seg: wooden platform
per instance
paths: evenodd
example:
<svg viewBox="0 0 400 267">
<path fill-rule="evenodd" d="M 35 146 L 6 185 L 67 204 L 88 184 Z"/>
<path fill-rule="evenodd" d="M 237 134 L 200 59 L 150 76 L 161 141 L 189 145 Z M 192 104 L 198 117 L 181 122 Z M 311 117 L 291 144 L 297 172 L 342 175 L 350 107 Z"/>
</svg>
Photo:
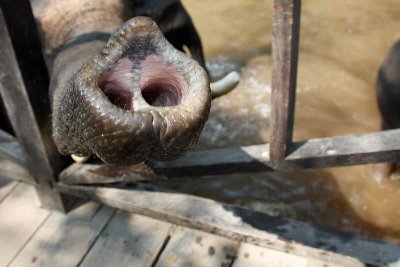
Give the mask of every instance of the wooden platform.
<svg viewBox="0 0 400 267">
<path fill-rule="evenodd" d="M 219 266 L 247 267 L 254 266 L 288 267 L 295 266 L 313 267 L 332 266 L 365 266 L 361 262 L 351 257 L 338 255 L 321 250 L 321 258 L 310 257 L 295 255 L 245 242 L 235 240 L 157 220 L 147 217 L 110 208 L 93 202 L 77 203 L 76 208 L 66 215 L 41 209 L 33 186 L 21 183 L 0 179 L 0 266 L 114 266 L 202 266 L 206 267 Z"/>
</svg>

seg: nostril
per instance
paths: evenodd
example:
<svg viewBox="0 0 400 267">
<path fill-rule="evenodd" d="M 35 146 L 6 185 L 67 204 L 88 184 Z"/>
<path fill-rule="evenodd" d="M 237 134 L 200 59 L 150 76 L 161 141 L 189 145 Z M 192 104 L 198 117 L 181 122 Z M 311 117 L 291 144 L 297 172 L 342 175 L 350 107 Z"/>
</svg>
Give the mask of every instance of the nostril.
<svg viewBox="0 0 400 267">
<path fill-rule="evenodd" d="M 118 90 L 118 88 L 114 88 L 107 85 L 103 86 L 99 84 L 99 86 L 102 90 L 103 92 L 110 101 L 110 102 L 118 107 L 119 107 L 126 110 L 130 110 L 132 106 L 132 99 L 133 97 L 131 92 L 123 90 Z"/>
<path fill-rule="evenodd" d="M 152 106 L 161 107 L 170 106 L 174 106 L 179 105 L 182 99 L 182 89 L 178 86 L 171 83 L 156 83 L 148 85 L 141 89 L 142 94 L 146 102 Z"/>
<path fill-rule="evenodd" d="M 153 55 L 146 58 L 141 64 L 142 69 L 141 72 L 141 76 L 140 87 L 142 95 L 145 100 L 149 105 L 157 107 L 162 107 L 175 106 L 179 105 L 187 94 L 188 86 L 187 82 L 174 66 L 170 65 L 161 58 Z"/>
<path fill-rule="evenodd" d="M 123 109 L 128 110 L 132 110 L 133 94 L 130 89 L 131 86 L 129 77 L 131 76 L 130 70 L 133 64 L 128 58 L 122 58 L 116 62 L 111 69 L 106 72 L 100 77 L 98 81 L 98 85 L 105 95 L 110 101 L 113 104 Z"/>
</svg>

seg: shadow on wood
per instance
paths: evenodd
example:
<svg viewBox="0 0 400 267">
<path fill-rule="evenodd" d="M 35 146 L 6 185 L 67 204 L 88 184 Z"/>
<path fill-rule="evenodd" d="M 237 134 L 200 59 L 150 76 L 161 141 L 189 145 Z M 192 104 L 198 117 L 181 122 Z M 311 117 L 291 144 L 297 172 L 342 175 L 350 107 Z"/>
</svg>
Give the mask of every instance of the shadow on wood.
<svg viewBox="0 0 400 267">
<path fill-rule="evenodd" d="M 270 248 L 294 254 L 318 259 L 322 258 L 327 261 L 334 263 L 359 264 L 351 258 L 344 258 L 328 251 L 350 256 L 356 258 L 365 263 L 376 265 L 387 264 L 397 262 L 400 258 L 400 247 L 393 244 L 348 234 L 344 234 L 319 229 L 307 224 L 269 216 L 263 213 L 255 212 L 225 204 L 221 204 L 214 201 L 184 194 L 172 192 L 166 192 L 162 189 L 152 186 L 139 184 L 135 188 L 123 189 L 81 186 L 73 186 L 58 184 L 58 188 L 62 192 L 94 200 L 116 208 L 125 210 L 208 232 L 235 240 L 256 244 L 263 247 Z M 304 244 L 315 248 L 306 247 L 300 244 Z"/>
</svg>

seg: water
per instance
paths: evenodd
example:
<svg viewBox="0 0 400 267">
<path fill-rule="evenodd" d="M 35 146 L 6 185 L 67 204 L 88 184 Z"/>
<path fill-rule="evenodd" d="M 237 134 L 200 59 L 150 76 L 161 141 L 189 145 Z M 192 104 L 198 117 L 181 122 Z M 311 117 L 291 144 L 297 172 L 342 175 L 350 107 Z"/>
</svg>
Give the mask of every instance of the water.
<svg viewBox="0 0 400 267">
<path fill-rule="evenodd" d="M 374 92 L 376 73 L 387 51 L 396 39 L 400 38 L 400 3 L 396 0 L 338 0 L 334 1 L 314 0 L 303 0 L 301 26 L 299 69 L 294 136 L 294 140 L 352 134 L 379 130 L 379 118 Z M 272 214 L 303 220 L 320 226 L 348 231 L 400 242 L 400 181 L 389 181 L 378 176 L 373 165 L 295 172 L 285 172 L 209 177 L 184 183 L 178 180 L 172 186 L 179 187 L 196 194 L 244 206 Z M 271 24 L 272 0 L 223 1 L 205 0 L 183 0 L 202 38 L 206 56 L 211 69 L 217 74 L 230 69 L 241 69 L 243 79 L 235 91 L 214 101 L 212 106 L 211 115 L 199 142 L 198 149 L 257 144 L 268 142 L 269 131 L 271 68 Z"/>
</svg>

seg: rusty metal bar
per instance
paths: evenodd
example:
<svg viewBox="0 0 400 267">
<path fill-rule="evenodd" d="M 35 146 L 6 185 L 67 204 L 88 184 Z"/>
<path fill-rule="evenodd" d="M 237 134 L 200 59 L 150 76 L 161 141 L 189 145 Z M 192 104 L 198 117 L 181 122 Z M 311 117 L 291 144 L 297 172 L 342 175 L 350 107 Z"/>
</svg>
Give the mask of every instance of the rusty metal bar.
<svg viewBox="0 0 400 267">
<path fill-rule="evenodd" d="M 295 99 L 297 73 L 298 51 L 300 24 L 301 0 L 274 0 L 274 7 L 272 34 L 273 36 L 272 47 L 272 60 L 273 64 L 272 71 L 271 117 L 270 122 L 271 127 L 270 142 L 270 156 L 271 160 L 280 160 L 284 159 L 287 153 L 287 148 L 292 142 L 292 136 L 294 121 Z"/>
</svg>

